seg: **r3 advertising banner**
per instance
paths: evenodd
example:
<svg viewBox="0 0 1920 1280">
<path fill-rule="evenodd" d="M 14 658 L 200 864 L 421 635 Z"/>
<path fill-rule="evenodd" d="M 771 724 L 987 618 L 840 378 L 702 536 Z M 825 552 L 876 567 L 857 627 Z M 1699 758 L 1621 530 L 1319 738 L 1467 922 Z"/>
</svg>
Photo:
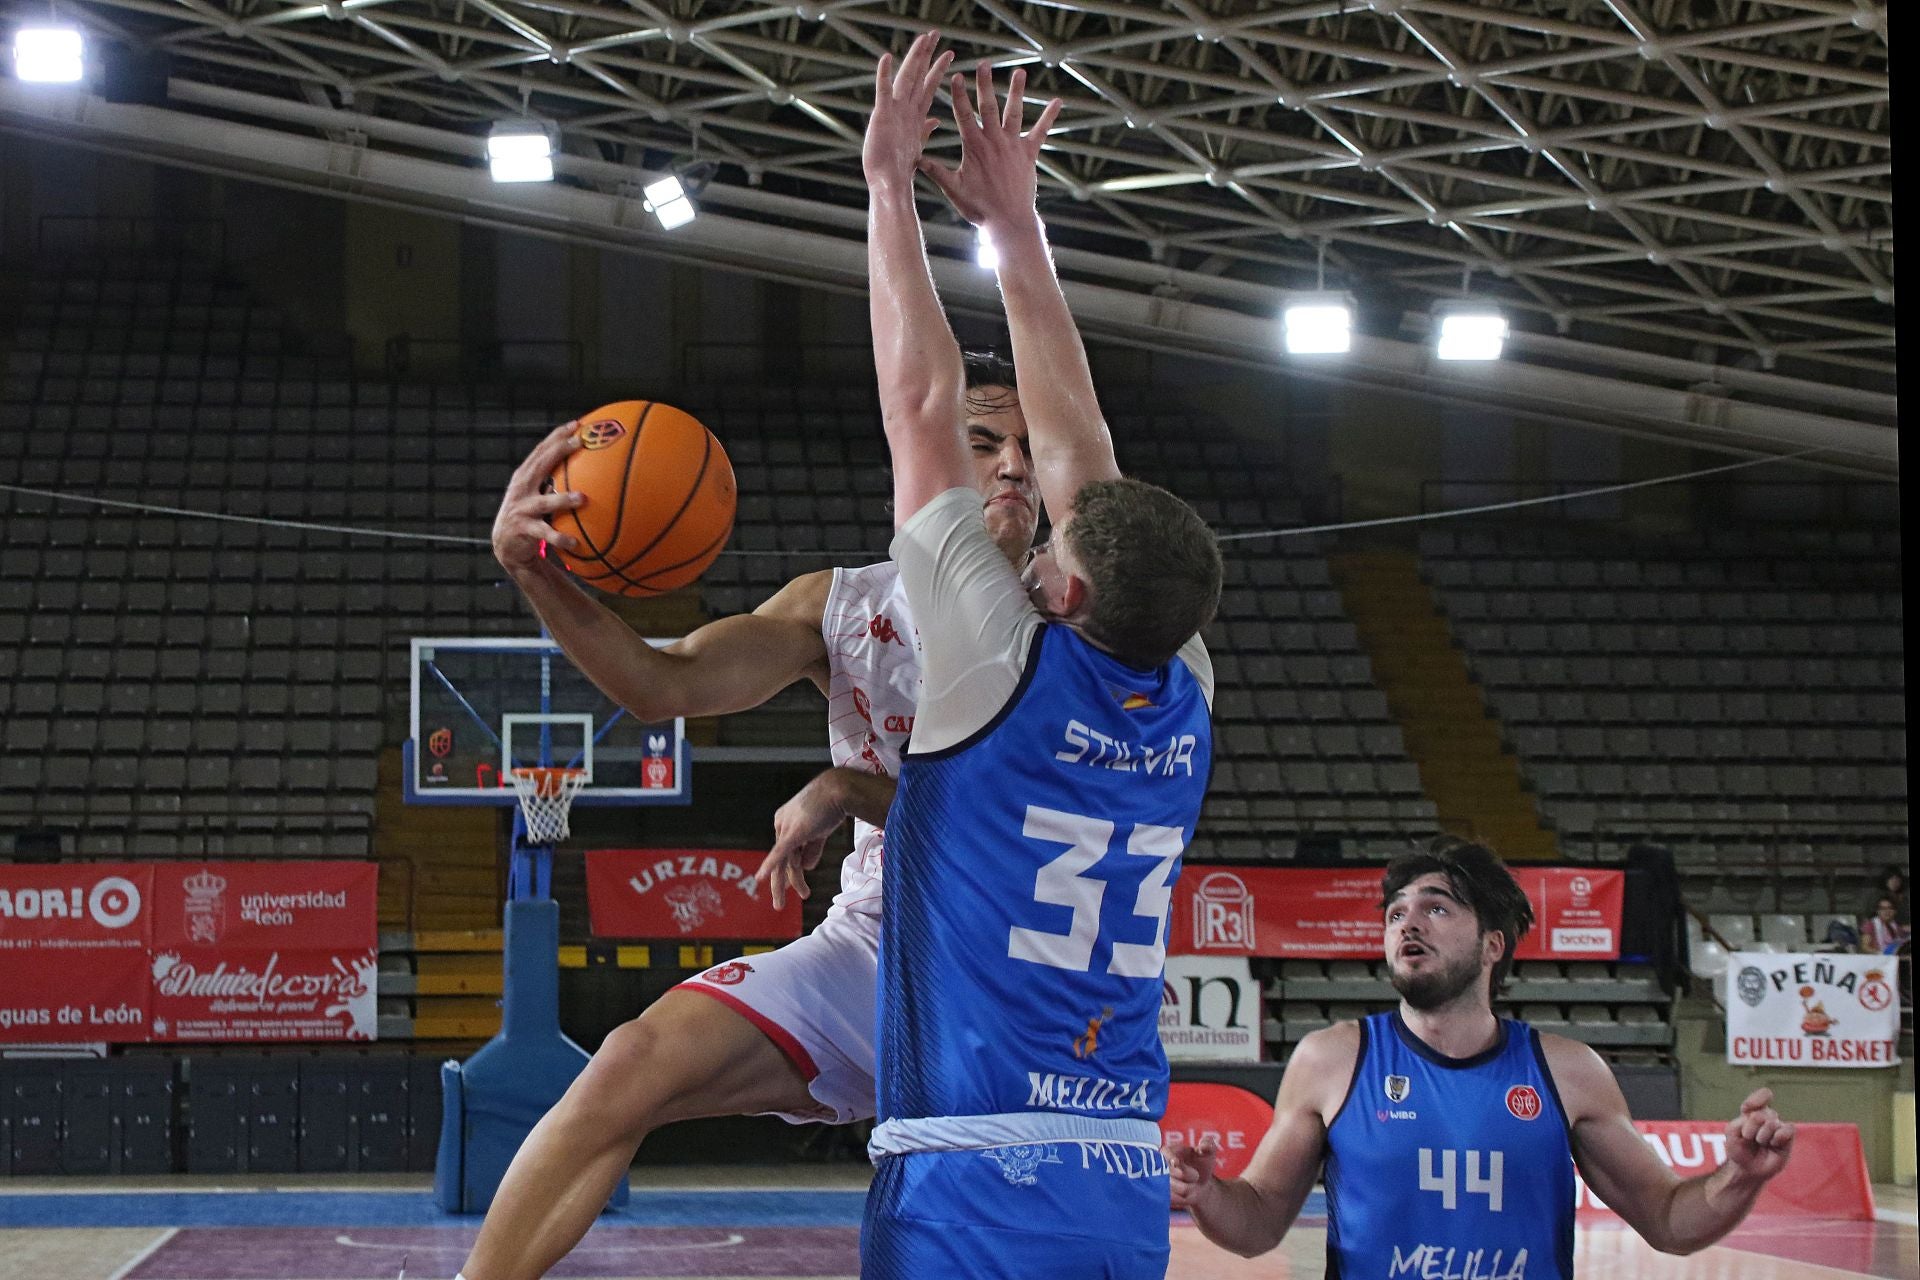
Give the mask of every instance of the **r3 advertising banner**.
<svg viewBox="0 0 1920 1280">
<path fill-rule="evenodd" d="M 1870 1220 L 1875 1216 L 1871 1182 L 1858 1126 L 1850 1123 L 1796 1123 L 1792 1156 L 1785 1168 L 1763 1188 L 1752 1212 L 1757 1216 L 1788 1216 Z M 1720 1121 L 1634 1121 L 1634 1126 L 1659 1158 L 1684 1179 L 1709 1173 L 1726 1162 L 1726 1125 Z M 1618 1218 L 1576 1175 L 1576 1211 L 1582 1220 Z M 1857 1269 L 1871 1270 L 1870 1263 Z"/>
<path fill-rule="evenodd" d="M 339 862 L 77 863 L 0 867 L 0 1042 L 203 1040 L 210 1041 L 364 1040 L 375 1037 L 376 864 Z"/>
<path fill-rule="evenodd" d="M 1159 1030 L 1162 1044 L 1169 1061 L 1200 1062 L 1257 1062 L 1261 1059 L 1263 1012 L 1261 991 L 1245 958 L 1198 956 L 1168 956 L 1165 963 Z"/>
<path fill-rule="evenodd" d="M 773 909 L 766 885 L 748 883 L 765 856 L 764 851 L 704 849 L 613 849 L 586 852 L 587 889 L 592 933 L 604 938 L 768 940 L 798 938 L 802 923 L 799 897 L 789 894 L 784 909 Z"/>
<path fill-rule="evenodd" d="M 1899 1006 L 1893 957 L 1836 953 L 1735 953 L 1729 957 L 1724 1002 L 1727 1012 L 1727 1061 L 1732 1064 L 1841 1068 L 1888 1067 L 1898 1064 Z"/>
<path fill-rule="evenodd" d="M 1382 953 L 1383 925 L 1380 907 L 1381 868 L 1232 868 L 1188 866 L 1176 886 L 1169 926 L 1169 954 L 1283 957 L 1305 959 L 1379 959 Z M 1625 875 L 1619 870 L 1515 865 L 1508 867 L 1533 905 L 1537 923 L 1516 951 L 1519 959 L 1610 959 L 1618 958 Z"/>
</svg>

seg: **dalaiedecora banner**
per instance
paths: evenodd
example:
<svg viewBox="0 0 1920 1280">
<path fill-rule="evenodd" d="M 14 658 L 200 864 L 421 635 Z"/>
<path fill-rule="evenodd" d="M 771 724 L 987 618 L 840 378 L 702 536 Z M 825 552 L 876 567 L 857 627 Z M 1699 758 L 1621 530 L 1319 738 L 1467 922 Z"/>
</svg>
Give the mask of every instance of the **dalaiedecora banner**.
<svg viewBox="0 0 1920 1280">
<path fill-rule="evenodd" d="M 1176 887 L 1169 923 L 1169 953 L 1334 959 L 1378 959 L 1382 956 L 1381 868 L 1229 868 L 1186 866 Z M 1537 922 L 1516 953 L 1520 959 L 1617 959 L 1624 897 L 1624 873 L 1618 870 L 1514 865 L 1508 868 L 1531 901 Z"/>
<path fill-rule="evenodd" d="M 1727 1010 L 1727 1061 L 1739 1065 L 1854 1068 L 1895 1066 L 1898 1062 L 1899 1007 L 1894 957 L 1837 953 L 1735 953 L 1729 957 L 1723 1001 Z"/>
<path fill-rule="evenodd" d="M 788 893 L 785 908 L 774 910 L 766 885 L 748 883 L 766 855 L 758 850 L 682 849 L 589 850 L 586 854 L 588 898 L 592 933 L 605 938 L 770 940 L 798 938 L 802 912 L 798 896 Z"/>
<path fill-rule="evenodd" d="M 301 1041 L 373 1039 L 376 1026 L 377 866 L 366 862 L 76 862 L 0 867 L 0 1042 Z"/>
</svg>

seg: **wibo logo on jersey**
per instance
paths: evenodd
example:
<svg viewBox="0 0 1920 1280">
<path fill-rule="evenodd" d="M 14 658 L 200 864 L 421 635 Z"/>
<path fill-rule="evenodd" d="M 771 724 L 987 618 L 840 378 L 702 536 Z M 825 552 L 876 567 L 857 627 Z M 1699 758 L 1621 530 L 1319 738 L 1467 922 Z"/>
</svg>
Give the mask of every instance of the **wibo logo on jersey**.
<svg viewBox="0 0 1920 1280">
<path fill-rule="evenodd" d="M 1193 755 L 1198 739 L 1194 734 L 1175 734 L 1163 745 L 1122 741 L 1098 731 L 1073 718 L 1064 729 L 1065 750 L 1056 751 L 1056 759 L 1067 763 L 1082 764 L 1124 772 L 1137 772 L 1151 776 L 1174 777 L 1177 771 L 1188 778 L 1194 776 Z"/>
</svg>

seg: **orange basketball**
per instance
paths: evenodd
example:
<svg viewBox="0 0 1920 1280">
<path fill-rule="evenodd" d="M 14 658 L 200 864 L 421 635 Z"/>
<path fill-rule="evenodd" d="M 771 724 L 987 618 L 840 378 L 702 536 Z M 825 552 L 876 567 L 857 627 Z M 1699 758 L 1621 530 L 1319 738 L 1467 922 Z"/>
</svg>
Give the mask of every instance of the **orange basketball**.
<svg viewBox="0 0 1920 1280">
<path fill-rule="evenodd" d="M 605 406 L 581 417 L 577 434 L 585 446 L 569 454 L 548 478 L 547 492 L 581 492 L 589 499 L 581 509 L 556 512 L 550 519 L 555 528 L 578 539 L 579 547 L 561 554 L 564 563 L 578 577 L 603 591 L 633 597 L 653 596 L 687 585 L 708 568 L 729 539 L 736 508 L 736 480 L 728 456 L 716 438 L 697 420 L 675 407 L 648 401 L 624 401 Z"/>
</svg>

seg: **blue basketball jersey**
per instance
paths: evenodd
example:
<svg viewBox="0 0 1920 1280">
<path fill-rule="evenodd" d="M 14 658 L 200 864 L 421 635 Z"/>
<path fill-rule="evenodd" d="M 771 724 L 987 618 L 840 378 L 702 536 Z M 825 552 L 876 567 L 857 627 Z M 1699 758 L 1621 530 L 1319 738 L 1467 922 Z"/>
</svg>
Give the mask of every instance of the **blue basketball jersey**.
<svg viewBox="0 0 1920 1280">
<path fill-rule="evenodd" d="M 1501 1038 L 1493 1048 L 1468 1059 L 1448 1059 L 1417 1039 L 1396 1009 L 1361 1021 L 1362 1046 L 1347 1096 L 1330 1127 L 1324 1177 L 1328 1207 L 1328 1280 L 1439 1276 L 1492 1280 L 1571 1280 L 1574 1231 L 1574 1172 L 1566 1116 L 1546 1064 L 1537 1031 L 1521 1021 L 1500 1020 Z"/>
<path fill-rule="evenodd" d="M 1193 833 L 1210 772 L 1211 734 L 1204 690 L 1179 658 L 1149 673 L 1128 667 L 1063 625 L 1045 625 L 1034 636 L 1019 686 L 998 715 L 969 739 L 943 751 L 905 756 L 888 822 L 879 993 L 878 1116 L 881 1123 L 945 1117 L 999 1117 L 998 1125 L 969 1130 L 966 1144 L 1112 1136 L 1114 1119 L 1132 1121 L 1133 1139 L 1157 1146 L 1156 1121 L 1165 1107 L 1169 1071 L 1157 1031 L 1168 912 L 1183 850 Z"/>
</svg>

